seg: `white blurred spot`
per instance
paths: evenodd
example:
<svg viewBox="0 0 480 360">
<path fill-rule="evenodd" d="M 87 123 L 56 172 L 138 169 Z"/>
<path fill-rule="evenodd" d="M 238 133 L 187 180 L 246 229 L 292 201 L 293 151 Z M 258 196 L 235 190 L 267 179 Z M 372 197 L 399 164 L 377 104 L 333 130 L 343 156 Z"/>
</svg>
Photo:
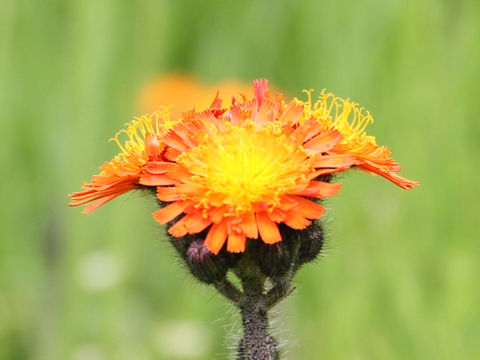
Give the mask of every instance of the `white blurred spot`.
<svg viewBox="0 0 480 360">
<path fill-rule="evenodd" d="M 85 344 L 75 349 L 71 358 L 71 360 L 105 360 L 107 359 L 104 353 L 101 348 L 93 344 Z"/>
<path fill-rule="evenodd" d="M 187 321 L 176 321 L 163 324 L 158 328 L 154 335 L 154 345 L 158 353 L 168 358 L 195 359 L 203 359 L 211 346 L 211 339 L 209 335 L 208 328 L 198 323 Z"/>
<path fill-rule="evenodd" d="M 86 289 L 97 291 L 106 289 L 118 283 L 120 279 L 120 269 L 118 261 L 112 254 L 104 251 L 96 251 L 84 257 L 79 264 L 78 270 L 78 274 L 80 282 Z"/>
</svg>

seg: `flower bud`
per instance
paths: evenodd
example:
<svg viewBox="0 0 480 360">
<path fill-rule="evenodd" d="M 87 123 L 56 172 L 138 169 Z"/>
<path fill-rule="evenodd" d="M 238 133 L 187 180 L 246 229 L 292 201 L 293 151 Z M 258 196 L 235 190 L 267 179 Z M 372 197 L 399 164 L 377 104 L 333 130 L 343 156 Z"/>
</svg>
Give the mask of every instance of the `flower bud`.
<svg viewBox="0 0 480 360">
<path fill-rule="evenodd" d="M 220 281 L 225 277 L 228 270 L 227 262 L 223 254 L 214 255 L 205 247 L 204 240 L 198 239 L 191 243 L 186 252 L 186 261 L 193 275 L 202 282 L 210 284 Z"/>
<path fill-rule="evenodd" d="M 259 265 L 261 270 L 266 276 L 271 277 L 279 277 L 283 275 L 291 268 L 292 260 L 292 254 L 291 250 L 287 241 L 283 241 L 278 243 L 273 244 L 269 244 L 261 243 L 259 249 Z"/>
<path fill-rule="evenodd" d="M 304 264 L 313 261 L 318 256 L 321 251 L 323 247 L 324 241 L 324 233 L 321 225 L 316 222 L 312 222 L 310 226 L 303 230 L 299 236 L 301 243 L 298 251 L 297 260 L 299 264 Z"/>
<path fill-rule="evenodd" d="M 170 243 L 180 257 L 186 261 L 186 257 L 187 255 L 186 253 L 190 245 L 195 238 L 194 238 L 190 235 L 189 235 L 182 237 L 176 238 L 167 234 Z"/>
</svg>

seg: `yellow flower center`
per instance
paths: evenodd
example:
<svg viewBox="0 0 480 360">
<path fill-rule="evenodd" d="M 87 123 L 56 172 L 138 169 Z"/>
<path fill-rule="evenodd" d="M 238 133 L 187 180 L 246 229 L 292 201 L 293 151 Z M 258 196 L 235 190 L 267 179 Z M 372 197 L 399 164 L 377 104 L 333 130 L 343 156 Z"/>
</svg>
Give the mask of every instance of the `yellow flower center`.
<svg viewBox="0 0 480 360">
<path fill-rule="evenodd" d="M 277 123 L 269 123 L 263 127 L 259 127 L 247 119 L 243 127 L 227 123 L 227 127 L 223 132 L 213 128 L 209 135 L 205 135 L 205 141 L 181 156 L 178 161 L 188 169 L 193 176 L 190 181 L 202 187 L 204 191 L 191 197 L 206 207 L 228 205 L 235 209 L 236 214 L 252 210 L 254 204 L 265 204 L 270 207 L 277 205 L 281 197 L 292 187 L 301 182 L 305 182 L 305 175 L 313 170 L 302 147 L 295 143 L 294 137 L 282 133 L 281 125 Z"/>
</svg>

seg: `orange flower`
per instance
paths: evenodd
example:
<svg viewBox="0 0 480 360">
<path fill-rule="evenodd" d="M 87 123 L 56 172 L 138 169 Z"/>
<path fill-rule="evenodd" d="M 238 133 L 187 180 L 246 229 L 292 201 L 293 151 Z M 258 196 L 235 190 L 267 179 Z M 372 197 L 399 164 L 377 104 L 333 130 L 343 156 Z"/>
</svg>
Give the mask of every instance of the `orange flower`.
<svg viewBox="0 0 480 360">
<path fill-rule="evenodd" d="M 388 148 L 376 145 L 375 138 L 364 134 L 365 127 L 372 119 L 369 113 L 350 101 L 322 92 L 318 101 L 312 105 L 311 99 L 305 102 L 295 99 L 286 103 L 281 94 L 272 94 L 267 90 L 267 80 L 260 80 L 253 83 L 253 99 L 241 94 L 241 99 L 232 97 L 230 106 L 224 108 L 218 94 L 208 109 L 200 113 L 194 110 L 184 113 L 175 121 L 170 120 L 169 109 L 164 108 L 150 115 L 136 119 L 113 139 L 121 149 L 121 153 L 101 167 L 101 174 L 94 176 L 91 183 L 84 184 L 82 192 L 71 194 L 71 207 L 98 200 L 87 206 L 84 213 L 88 213 L 125 192 L 140 187 L 156 187 L 158 200 L 168 204 L 153 214 L 155 219 L 162 224 L 170 223 L 169 233 L 176 238 L 206 231 L 205 245 L 212 253 L 218 254 L 225 244 L 228 252 L 244 252 L 247 238 L 262 240 L 269 245 L 283 240 L 278 224 L 282 223 L 291 228 L 301 230 L 323 215 L 325 208 L 313 200 L 336 195 L 342 185 L 321 181 L 322 176 L 344 171 L 353 166 L 381 175 L 407 190 L 419 184 L 398 176 L 400 168 L 390 157 Z M 122 146 L 119 136 L 124 133 L 128 137 Z"/>
<path fill-rule="evenodd" d="M 286 104 L 280 94 L 272 95 L 267 91 L 267 80 L 254 81 L 254 99 L 238 101 L 234 98 L 228 111 L 221 109 L 221 99 L 216 99 L 210 110 L 200 113 L 191 113 L 164 135 L 163 140 L 170 149 L 165 157 L 173 164 L 158 169 L 148 168 L 151 174 L 168 176 L 174 183 L 171 187 L 158 184 L 157 195 L 159 200 L 171 203 L 154 213 L 155 219 L 164 225 L 182 214 L 186 214 L 167 230 L 171 235 L 177 237 L 198 233 L 210 227 L 205 242 L 208 249 L 216 255 L 227 242 L 227 250 L 231 252 L 244 252 L 247 238 L 260 238 L 269 245 L 282 240 L 277 223 L 283 223 L 294 229 L 303 229 L 311 224 L 311 220 L 321 218 L 325 209 L 310 198 L 322 198 L 334 195 L 340 190 L 341 185 L 315 180 L 320 176 L 344 170 L 353 164 L 355 157 L 348 155 L 325 155 L 344 138 L 338 130 L 319 126 L 315 118 L 305 118 L 304 108 L 296 100 Z"/>
<path fill-rule="evenodd" d="M 88 214 L 107 202 L 124 193 L 144 185 L 150 185 L 153 181 L 157 184 L 164 183 L 172 183 L 164 177 L 145 173 L 146 166 L 150 162 L 158 163 L 164 160 L 165 145 L 161 140 L 162 134 L 173 126 L 174 122 L 170 120 L 168 110 L 164 108 L 150 115 L 137 118 L 130 123 L 126 130 L 120 131 L 112 140 L 116 142 L 122 151 L 110 161 L 101 166 L 101 173 L 92 177 L 91 183 L 85 183 L 82 187 L 84 191 L 68 195 L 73 199 L 69 206 L 78 206 L 92 201 L 99 200 L 95 203 L 87 205 L 83 213 Z M 122 146 L 120 139 L 121 134 L 127 135 L 127 139 Z"/>
</svg>

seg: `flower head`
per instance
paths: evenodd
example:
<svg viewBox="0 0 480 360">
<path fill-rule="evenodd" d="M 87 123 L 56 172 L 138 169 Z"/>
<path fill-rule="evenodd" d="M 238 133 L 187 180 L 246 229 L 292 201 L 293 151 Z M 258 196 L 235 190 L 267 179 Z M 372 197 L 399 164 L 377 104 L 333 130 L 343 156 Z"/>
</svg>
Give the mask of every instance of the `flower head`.
<svg viewBox="0 0 480 360">
<path fill-rule="evenodd" d="M 261 240 L 267 244 L 279 243 L 283 237 L 278 225 L 282 223 L 293 229 L 302 230 L 323 215 L 325 209 L 316 200 L 335 195 L 342 185 L 323 181 L 326 175 L 340 172 L 355 166 L 371 173 L 378 173 L 407 190 L 417 184 L 398 176 L 399 165 L 391 159 L 387 148 L 376 145 L 375 138 L 364 134 L 365 127 L 373 118 L 351 101 L 345 101 L 322 91 L 318 102 L 294 100 L 286 102 L 281 94 L 270 94 L 266 80 L 254 81 L 252 99 L 243 95 L 239 98 L 233 97 L 230 105 L 226 107 L 217 95 L 208 109 L 200 112 L 194 110 L 184 113 L 178 120 L 170 121 L 167 110 L 134 120 L 124 132 L 129 137 L 122 146 L 117 134 L 115 140 L 123 151 L 110 162 L 102 166 L 102 174 L 93 177 L 92 182 L 83 186 L 84 192 L 72 194 L 73 206 L 100 199 L 97 203 L 86 206 L 86 214 L 126 191 L 143 186 L 156 187 L 157 197 L 165 206 L 154 213 L 154 219 L 163 224 L 170 224 L 168 231 L 174 238 L 202 232 L 206 234 L 204 245 L 214 254 L 218 254 L 225 244 L 228 252 L 244 252 L 248 238 Z"/>
</svg>

